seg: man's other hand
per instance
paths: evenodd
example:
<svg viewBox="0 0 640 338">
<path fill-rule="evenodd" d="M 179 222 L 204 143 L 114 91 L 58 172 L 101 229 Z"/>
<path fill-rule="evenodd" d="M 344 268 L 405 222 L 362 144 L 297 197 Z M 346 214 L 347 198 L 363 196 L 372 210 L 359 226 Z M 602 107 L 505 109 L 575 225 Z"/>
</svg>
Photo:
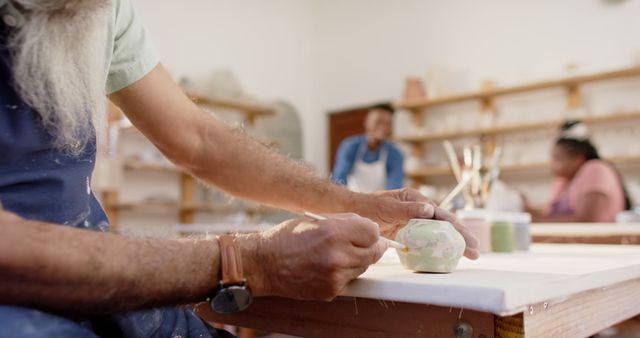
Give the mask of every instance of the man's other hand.
<svg viewBox="0 0 640 338">
<path fill-rule="evenodd" d="M 387 238 L 394 239 L 396 234 L 400 228 L 407 224 L 409 220 L 414 218 L 444 220 L 450 222 L 464 238 L 466 243 L 465 256 L 471 259 L 476 259 L 479 255 L 477 248 L 478 242 L 476 238 L 464 224 L 460 223 L 456 216 L 448 211 L 441 208 L 414 189 L 408 188 L 378 192 L 371 194 L 360 195 L 361 197 L 356 203 L 355 212 L 376 222 L 380 225 L 381 234 Z"/>
</svg>

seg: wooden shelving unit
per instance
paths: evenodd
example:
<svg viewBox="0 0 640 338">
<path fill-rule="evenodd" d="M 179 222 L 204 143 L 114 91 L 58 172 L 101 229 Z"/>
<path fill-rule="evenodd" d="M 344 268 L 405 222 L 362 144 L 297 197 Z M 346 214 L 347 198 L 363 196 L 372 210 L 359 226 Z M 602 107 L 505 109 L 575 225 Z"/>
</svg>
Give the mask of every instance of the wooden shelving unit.
<svg viewBox="0 0 640 338">
<path fill-rule="evenodd" d="M 469 130 L 451 131 L 410 136 L 398 137 L 396 139 L 397 141 L 413 143 L 439 141 L 471 137 L 491 136 L 537 130 L 546 129 L 558 129 L 564 122 L 564 120 L 557 120 L 553 121 L 546 121 L 531 123 L 527 123 L 476 129 Z M 594 124 L 629 120 L 640 119 L 640 111 L 635 112 L 623 112 L 606 115 L 590 116 L 580 117 L 581 121 L 588 124 Z"/>
<path fill-rule="evenodd" d="M 407 176 L 414 179 L 421 179 L 433 177 L 452 176 L 453 175 L 449 167 L 426 167 L 418 170 L 405 172 Z M 501 173 L 512 173 L 543 170 L 550 168 L 548 162 L 536 162 L 538 163 L 514 164 L 501 166 Z M 607 160 L 615 164 L 640 164 L 640 156 L 619 156 L 615 157 L 607 158 Z"/>
<path fill-rule="evenodd" d="M 593 82 L 636 76 L 640 76 L 640 67 L 634 67 L 599 73 L 544 81 L 509 87 L 486 90 L 470 93 L 450 96 L 432 99 L 424 99 L 408 101 L 396 101 L 395 106 L 402 109 L 415 110 L 421 110 L 427 108 L 436 106 L 473 100 L 489 100 L 499 96 L 509 95 L 559 87 L 564 87 L 577 89 L 576 87 L 582 84 Z"/>
<path fill-rule="evenodd" d="M 640 76 L 640 67 L 634 67 L 586 75 L 575 76 L 501 88 L 495 88 L 469 93 L 431 99 L 427 98 L 404 101 L 398 101 L 394 103 L 397 108 L 408 110 L 413 114 L 415 126 L 421 127 L 425 121 L 424 114 L 432 107 L 469 101 L 478 101 L 481 105 L 481 113 L 496 113 L 494 101 L 497 97 L 554 88 L 564 88 L 566 92 L 566 106 L 571 109 L 580 108 L 583 101 L 580 90 L 581 85 L 594 82 Z M 397 141 L 410 143 L 413 155 L 422 156 L 425 143 L 473 137 L 478 137 L 484 144 L 484 149 L 492 149 L 496 144 L 496 138 L 501 135 L 512 134 L 536 130 L 557 129 L 564 121 L 559 119 L 547 121 L 488 127 L 465 130 L 454 130 L 396 137 Z M 579 116 L 581 120 L 588 124 L 599 124 L 640 119 L 640 111 L 623 111 L 605 115 Z M 415 184 L 433 177 L 440 177 L 451 174 L 449 167 L 426 167 L 406 172 L 407 176 L 413 179 Z M 523 172 L 543 169 L 548 167 L 548 163 L 533 163 L 529 164 L 505 165 L 501 167 L 503 173 Z M 640 163 L 640 156 L 628 156 L 607 159 L 618 164 Z"/>
<path fill-rule="evenodd" d="M 117 231 L 120 212 L 179 212 L 178 222 L 184 224 L 193 223 L 197 212 L 224 213 L 230 213 L 239 211 L 239 209 L 228 205 L 216 205 L 201 203 L 196 200 L 197 181 L 188 173 L 170 163 L 152 162 L 134 159 L 127 159 L 123 161 L 123 171 L 146 171 L 172 173 L 180 175 L 180 201 L 176 203 L 150 202 L 124 203 L 120 202 L 118 191 L 107 191 L 103 193 L 103 203 L 110 220 L 112 229 Z M 212 99 L 196 93 L 186 93 L 194 102 L 203 107 L 224 108 L 245 115 L 249 125 L 253 125 L 258 117 L 266 117 L 273 116 L 277 113 L 274 107 L 252 102 L 234 99 Z M 273 212 L 273 209 L 261 206 L 246 206 L 241 209 L 252 215 Z M 111 116 L 122 116 L 122 112 L 114 105 L 110 104 Z M 121 127 L 122 131 L 139 132 L 134 126 Z M 257 140 L 266 146 L 273 146 L 275 141 L 263 140 Z M 111 119 L 109 123 L 117 123 L 118 119 Z"/>
</svg>

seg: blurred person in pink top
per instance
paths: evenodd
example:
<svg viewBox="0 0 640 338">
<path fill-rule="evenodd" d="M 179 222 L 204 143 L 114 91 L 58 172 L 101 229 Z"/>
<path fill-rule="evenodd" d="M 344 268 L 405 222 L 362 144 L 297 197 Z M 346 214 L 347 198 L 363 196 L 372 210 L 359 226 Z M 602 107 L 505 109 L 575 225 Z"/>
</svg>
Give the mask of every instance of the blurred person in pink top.
<svg viewBox="0 0 640 338">
<path fill-rule="evenodd" d="M 589 139 L 589 132 L 585 125 L 578 121 L 568 121 L 561 128 L 559 136 L 552 150 L 551 159 L 551 169 L 556 178 L 554 182 L 550 199 L 545 209 L 541 211 L 527 206 L 527 211 L 532 214 L 534 222 L 614 222 L 616 216 L 620 211 L 631 209 L 631 203 L 620 175 L 612 164 L 600 158 L 597 150 Z"/>
</svg>

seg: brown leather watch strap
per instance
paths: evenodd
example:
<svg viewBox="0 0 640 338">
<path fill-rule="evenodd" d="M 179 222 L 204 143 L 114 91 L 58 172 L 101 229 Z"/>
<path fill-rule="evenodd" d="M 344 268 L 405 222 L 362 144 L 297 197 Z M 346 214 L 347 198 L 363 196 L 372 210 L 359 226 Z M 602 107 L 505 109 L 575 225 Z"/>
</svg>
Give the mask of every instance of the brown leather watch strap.
<svg viewBox="0 0 640 338">
<path fill-rule="evenodd" d="M 222 272 L 222 284 L 240 284 L 245 282 L 240 251 L 236 245 L 235 240 L 235 235 L 221 235 L 219 238 L 219 242 L 221 258 Z"/>
</svg>

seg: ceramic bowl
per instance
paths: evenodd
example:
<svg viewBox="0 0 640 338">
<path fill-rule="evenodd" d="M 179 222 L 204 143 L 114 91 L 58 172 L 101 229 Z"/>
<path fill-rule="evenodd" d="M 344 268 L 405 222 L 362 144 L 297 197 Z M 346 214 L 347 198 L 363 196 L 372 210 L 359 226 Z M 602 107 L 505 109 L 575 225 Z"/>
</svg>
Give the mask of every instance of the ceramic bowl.
<svg viewBox="0 0 640 338">
<path fill-rule="evenodd" d="M 443 221 L 423 219 L 411 219 L 407 225 L 400 230 L 396 236 L 397 241 L 407 246 L 408 250 L 397 250 L 401 263 L 406 269 L 419 272 L 451 273 L 455 270 L 459 261 L 463 254 L 466 245 L 463 237 L 449 222 Z"/>
</svg>

